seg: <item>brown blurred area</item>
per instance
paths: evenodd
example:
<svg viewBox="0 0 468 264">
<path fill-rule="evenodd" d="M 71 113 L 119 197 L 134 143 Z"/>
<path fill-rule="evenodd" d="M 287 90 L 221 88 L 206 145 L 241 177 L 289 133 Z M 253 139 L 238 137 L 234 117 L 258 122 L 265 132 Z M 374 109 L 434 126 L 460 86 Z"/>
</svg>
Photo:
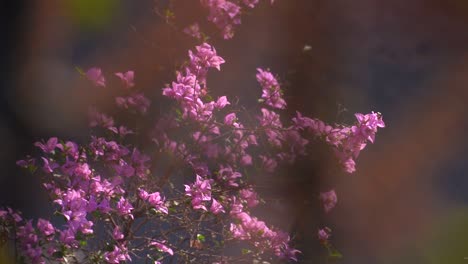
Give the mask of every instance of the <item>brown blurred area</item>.
<svg viewBox="0 0 468 264">
<path fill-rule="evenodd" d="M 316 238 L 317 228 L 327 224 L 334 230 L 333 241 L 345 257 L 336 263 L 463 263 L 468 255 L 467 239 L 456 242 L 462 250 L 448 253 L 456 262 L 438 262 L 440 253 L 430 250 L 434 234 L 446 228 L 442 223 L 455 210 L 465 211 L 468 200 L 468 180 L 456 178 L 466 176 L 467 167 L 456 177 L 444 172 L 445 168 L 456 161 L 463 164 L 468 144 L 465 136 L 468 125 L 466 113 L 468 97 L 468 2 L 461 0 L 404 1 L 366 0 L 351 1 L 297 0 L 277 0 L 271 8 L 266 2 L 245 16 L 233 40 L 225 41 L 214 35 L 210 41 L 227 62 L 220 72 L 210 72 L 209 89 L 215 95 L 227 94 L 229 98 L 239 97 L 241 103 L 253 105 L 260 94 L 254 76 L 257 67 L 271 68 L 283 82 L 291 113 L 297 110 L 330 122 L 353 122 L 353 112 L 381 111 L 388 126 L 378 134 L 375 145 L 368 145 L 358 160 L 357 172 L 352 176 L 336 173 L 326 151 L 313 162 L 303 161 L 297 166 L 283 171 L 284 176 L 270 190 L 275 194 L 283 195 L 287 206 L 279 206 L 274 213 L 264 213 L 296 234 L 299 248 L 303 253 L 300 263 L 325 263 L 324 254 Z M 75 69 L 76 65 L 84 69 L 97 65 L 103 68 L 111 84 L 113 72 L 135 69 L 137 85 L 158 103 L 162 86 L 173 79 L 173 73 L 196 42 L 167 26 L 156 13 L 155 4 L 159 2 L 162 8 L 174 8 L 176 27 L 181 28 L 197 20 L 212 35 L 216 30 L 204 20 L 206 15 L 196 1 L 176 1 L 171 7 L 166 1 L 103 1 L 100 5 L 88 0 L 48 1 L 31 1 L 24 5 L 13 41 L 15 54 L 22 54 L 8 68 L 10 83 L 2 87 L 7 104 L 0 133 L 5 140 L 5 146 L 1 152 L 2 162 L 9 162 L 0 178 L 4 202 L 16 204 L 28 213 L 41 215 L 43 211 L 21 197 L 20 193 L 31 193 L 30 200 L 41 196 L 28 178 L 10 179 L 19 173 L 11 164 L 13 160 L 9 153 L 14 151 L 18 157 L 30 152 L 29 144 L 41 137 L 60 136 L 79 139 L 86 136 L 86 111 L 90 101 L 105 109 L 112 104 L 111 90 L 90 89 Z M 318 209 L 318 192 L 335 187 L 339 198 L 338 206 L 327 216 Z M 322 154 L 322 146 L 317 146 L 318 153 Z M 443 183 L 456 182 L 455 187 Z M 454 199 L 452 193 L 462 193 Z"/>
</svg>

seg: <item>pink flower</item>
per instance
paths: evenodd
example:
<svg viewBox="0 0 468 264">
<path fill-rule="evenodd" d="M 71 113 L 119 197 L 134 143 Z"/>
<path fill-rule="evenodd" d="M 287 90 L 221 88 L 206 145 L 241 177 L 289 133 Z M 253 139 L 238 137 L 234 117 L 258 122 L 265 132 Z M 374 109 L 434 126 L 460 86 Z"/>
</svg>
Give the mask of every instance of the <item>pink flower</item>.
<svg viewBox="0 0 468 264">
<path fill-rule="evenodd" d="M 94 108 L 90 108 L 89 111 L 89 117 L 90 123 L 89 121 L 89 126 L 92 127 L 100 126 L 111 130 L 116 129 L 114 126 L 114 122 L 113 118 L 105 114 L 99 112 Z"/>
<path fill-rule="evenodd" d="M 59 146 L 57 137 L 52 137 L 46 142 L 45 143 L 39 142 L 34 143 L 34 145 L 40 148 L 43 152 L 48 153 L 53 153 L 56 147 L 57 148 Z"/>
<path fill-rule="evenodd" d="M 375 137 L 375 133 L 376 133 L 378 128 L 384 128 L 385 124 L 380 113 L 376 113 L 372 112 L 369 114 L 364 115 L 356 112 L 355 116 L 359 123 L 359 133 L 373 144 Z"/>
<path fill-rule="evenodd" d="M 252 157 L 250 155 L 246 154 L 242 155 L 240 162 L 242 166 L 252 165 Z"/>
<path fill-rule="evenodd" d="M 208 20 L 214 23 L 222 32 L 224 39 L 229 39 L 233 37 L 234 33 L 234 26 L 241 23 L 240 14 L 241 8 L 236 4 L 230 1 L 226 0 L 201 0 L 202 5 L 203 5 L 209 9 L 209 13 Z"/>
<path fill-rule="evenodd" d="M 117 175 L 128 177 L 130 177 L 134 175 L 135 173 L 135 169 L 123 159 L 120 159 L 117 164 L 113 164 L 112 168 L 113 167 Z"/>
<path fill-rule="evenodd" d="M 219 109 L 223 109 L 225 106 L 230 104 L 230 102 L 228 101 L 226 96 L 221 96 L 217 101 L 215 105 L 215 107 Z"/>
<path fill-rule="evenodd" d="M 121 215 L 127 215 L 131 218 L 133 219 L 133 215 L 131 214 L 134 208 L 133 207 L 130 202 L 128 202 L 125 198 L 121 197 L 119 201 L 117 203 L 117 212 Z"/>
<path fill-rule="evenodd" d="M 58 148 L 70 157 L 75 160 L 78 159 L 79 155 L 79 148 L 77 144 L 71 141 L 68 141 L 64 144 L 58 144 L 57 147 Z"/>
<path fill-rule="evenodd" d="M 211 187 L 210 180 L 205 180 L 197 174 L 195 183 L 194 183 L 190 185 L 185 185 L 185 194 L 188 196 L 192 197 L 192 205 L 193 209 L 201 209 L 207 211 L 207 209 L 204 204 L 205 201 L 210 201 L 211 199 Z"/>
<path fill-rule="evenodd" d="M 121 79 L 126 88 L 130 88 L 134 86 L 134 71 L 128 71 L 124 73 L 119 72 L 115 73 L 115 77 L 116 76 Z"/>
<path fill-rule="evenodd" d="M 197 76 L 203 84 L 205 81 L 208 68 L 215 68 L 220 71 L 220 65 L 226 61 L 223 58 L 217 55 L 215 48 L 207 43 L 203 43 L 203 44 L 195 47 L 196 51 L 194 52 L 190 50 L 189 52 L 190 64 L 188 69 Z"/>
<path fill-rule="evenodd" d="M 33 158 L 29 158 L 24 160 L 19 160 L 16 162 L 16 166 L 17 165 L 23 168 L 27 168 L 31 166 L 35 166 L 35 164 L 36 160 Z"/>
<path fill-rule="evenodd" d="M 120 136 L 123 137 L 124 137 L 129 134 L 135 134 L 133 133 L 135 132 L 130 129 L 124 126 L 120 126 L 118 130 Z"/>
<path fill-rule="evenodd" d="M 155 192 L 148 195 L 147 200 L 155 209 L 165 214 L 168 214 L 168 208 L 165 206 L 164 199 L 160 194 L 159 192 Z"/>
<path fill-rule="evenodd" d="M 221 213 L 225 213 L 225 211 L 223 207 L 217 200 L 213 198 L 212 200 L 212 204 L 210 209 L 210 213 L 211 212 L 216 215 L 217 214 Z"/>
<path fill-rule="evenodd" d="M 251 208 L 254 207 L 259 204 L 259 201 L 257 197 L 257 193 L 250 188 L 248 189 L 244 189 L 240 190 L 239 194 L 241 198 L 245 199 L 246 203 L 247 201 L 247 206 Z"/>
<path fill-rule="evenodd" d="M 106 87 L 106 82 L 101 69 L 96 67 L 92 67 L 94 68 L 90 68 L 86 73 L 86 77 L 96 86 Z"/>
<path fill-rule="evenodd" d="M 235 113 L 230 113 L 226 115 L 224 119 L 224 124 L 228 125 L 230 125 L 228 126 L 233 125 L 233 124 L 236 119 L 237 118 Z"/>
<path fill-rule="evenodd" d="M 154 241 L 148 244 L 151 246 L 154 246 L 159 250 L 163 252 L 165 252 L 169 254 L 170 255 L 174 255 L 174 254 L 173 250 L 164 244 L 166 242 L 164 241 L 160 241 L 162 242 L 156 241 Z"/>
<path fill-rule="evenodd" d="M 257 80 L 262 87 L 262 94 L 261 98 L 263 99 L 266 104 L 274 108 L 280 109 L 284 109 L 286 107 L 286 103 L 282 97 L 282 92 L 279 84 L 276 78 L 272 74 L 272 73 L 267 70 L 265 70 L 258 68 L 257 70 L 258 72 L 256 76 Z"/>
<path fill-rule="evenodd" d="M 150 106 L 150 100 L 143 95 L 145 94 L 139 93 L 134 93 L 129 96 L 125 97 L 117 97 L 116 96 L 115 101 L 118 107 L 125 109 L 128 109 L 140 112 L 141 114 L 145 114 L 149 108 Z"/>
<path fill-rule="evenodd" d="M 271 173 L 272 171 L 273 173 L 278 164 L 277 163 L 275 159 L 265 156 L 261 155 L 258 157 L 260 158 L 262 162 L 262 166 L 264 170 Z"/>
<path fill-rule="evenodd" d="M 118 241 L 119 240 L 120 240 L 124 239 L 124 235 L 121 231 L 119 227 L 120 226 L 115 226 L 115 227 L 112 234 L 114 239 Z"/>
<path fill-rule="evenodd" d="M 43 171 L 47 173 L 52 173 L 55 169 L 59 167 L 59 165 L 55 162 L 51 160 L 52 161 L 48 161 L 50 160 L 43 157 L 42 158 L 42 159 L 44 163 L 43 167 Z"/>
<path fill-rule="evenodd" d="M 232 167 L 228 166 L 220 166 L 220 169 L 218 173 L 218 178 L 223 181 L 224 181 L 227 186 L 236 187 L 238 187 L 239 186 L 236 180 L 242 176 L 239 172 L 233 171 Z"/>
<path fill-rule="evenodd" d="M 331 229 L 327 227 L 318 230 L 318 238 L 321 243 L 326 244 L 328 243 L 328 240 L 331 235 Z"/>
<path fill-rule="evenodd" d="M 104 259 L 108 262 L 106 263 L 118 264 L 122 262 L 131 261 L 131 257 L 128 253 L 127 248 L 123 245 L 114 245 L 114 247 L 113 251 L 107 252 L 104 253 Z"/>
<path fill-rule="evenodd" d="M 45 235 L 46 236 L 50 236 L 54 234 L 55 233 L 55 229 L 51 223 L 49 221 L 39 218 L 38 220 L 37 227 L 41 233 Z"/>
<path fill-rule="evenodd" d="M 257 5 L 259 1 L 260 0 L 243 0 L 243 3 L 247 6 L 251 8 L 254 8 L 256 4 Z"/>
<path fill-rule="evenodd" d="M 324 207 L 325 212 L 329 212 L 336 206 L 337 202 L 337 196 L 334 190 L 329 190 L 331 191 L 320 193 L 320 199 Z"/>
<path fill-rule="evenodd" d="M 200 31 L 200 27 L 199 27 L 198 23 L 195 23 L 187 27 L 183 30 L 183 32 L 197 39 L 201 39 L 202 37 L 202 35 Z"/>
<path fill-rule="evenodd" d="M 138 189 L 139 193 L 138 196 L 139 194 L 140 199 L 147 201 L 145 200 L 147 200 L 149 196 L 148 192 L 146 192 L 146 191 L 142 189 Z"/>
</svg>

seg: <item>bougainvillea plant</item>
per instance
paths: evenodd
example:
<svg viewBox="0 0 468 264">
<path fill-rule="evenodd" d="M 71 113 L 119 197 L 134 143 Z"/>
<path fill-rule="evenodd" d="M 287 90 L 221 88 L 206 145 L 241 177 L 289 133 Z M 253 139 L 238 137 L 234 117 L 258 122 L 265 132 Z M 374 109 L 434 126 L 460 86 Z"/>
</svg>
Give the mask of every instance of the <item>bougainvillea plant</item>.
<svg viewBox="0 0 468 264">
<path fill-rule="evenodd" d="M 17 261 L 29 263 L 124 263 L 128 262 L 159 263 L 250 263 L 254 260 L 268 261 L 273 260 L 298 261 L 300 253 L 290 235 L 251 213 L 251 209 L 263 203 L 252 180 L 260 173 L 273 175 L 280 165 L 294 163 L 297 157 L 308 155 L 307 147 L 310 142 L 322 141 L 329 145 L 343 171 L 350 173 L 355 172 L 355 160 L 368 142 L 373 143 L 378 128 L 384 128 L 381 113 L 355 114 L 356 122 L 350 125 L 337 124 L 330 125 L 318 119 L 305 116 L 298 112 L 292 117 L 285 117 L 283 113 L 287 106 L 279 80 L 267 69 L 258 69 L 256 75 L 259 86 L 259 104 L 255 110 L 246 110 L 233 103 L 225 96 L 214 99 L 207 92 L 207 73 L 213 68 L 220 71 L 225 61 L 210 44 L 205 42 L 198 24 L 192 24 L 182 31 L 200 40 L 201 44 L 188 51 L 188 61 L 176 73 L 174 81 L 162 89 L 162 94 L 173 101 L 171 110 L 157 118 L 150 116 L 151 101 L 135 86 L 133 70 L 106 75 L 102 69 L 94 67 L 82 73 L 97 89 L 106 89 L 106 78 L 116 78 L 121 81 L 121 94 L 115 98 L 115 106 L 123 111 L 153 123 L 150 133 L 137 125 L 129 125 L 92 107 L 89 112 L 91 132 L 88 142 L 73 142 L 52 137 L 34 145 L 40 149 L 42 155 L 18 161 L 19 166 L 28 169 L 42 179 L 44 188 L 56 208 L 55 217 L 62 219 L 63 224 L 54 226 L 50 219 L 27 220 L 18 212 L 10 208 L 0 208 L 0 243 L 13 245 L 18 253 Z M 256 6 L 259 0 L 201 0 L 201 5 L 208 9 L 208 20 L 216 25 L 224 39 L 233 38 L 235 26 L 240 24 L 242 11 Z M 337 203 L 337 195 L 333 189 L 319 194 L 325 213 L 331 211 Z M 317 239 L 325 246 L 329 246 L 330 228 L 318 227 Z M 138 137 L 140 144 L 128 139 Z"/>
</svg>

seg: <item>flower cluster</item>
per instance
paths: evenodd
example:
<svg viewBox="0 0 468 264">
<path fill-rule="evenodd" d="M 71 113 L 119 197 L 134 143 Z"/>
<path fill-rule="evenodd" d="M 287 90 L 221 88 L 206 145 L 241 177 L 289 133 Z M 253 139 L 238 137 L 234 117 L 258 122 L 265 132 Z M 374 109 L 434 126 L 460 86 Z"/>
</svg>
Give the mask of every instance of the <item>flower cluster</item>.
<svg viewBox="0 0 468 264">
<path fill-rule="evenodd" d="M 183 118 L 192 119 L 197 121 L 204 122 L 210 119 L 215 109 L 221 109 L 229 104 L 225 96 L 219 98 L 217 101 L 203 102 L 202 96 L 206 94 L 206 90 L 204 86 L 206 82 L 206 75 L 209 68 L 215 68 L 220 70 L 220 65 L 224 63 L 224 59 L 217 55 L 215 49 L 206 43 L 196 47 L 196 52 L 189 51 L 190 63 L 184 70 L 185 74 L 179 72 L 177 76 L 177 81 L 172 83 L 172 87 L 163 88 L 163 95 L 164 95 L 177 100 L 180 104 L 183 111 Z"/>
<path fill-rule="evenodd" d="M 331 190 L 327 192 L 322 192 L 320 195 L 320 199 L 324 207 L 325 212 L 329 212 L 336 206 L 337 202 L 337 196 L 335 191 L 333 190 Z"/>
<path fill-rule="evenodd" d="M 306 131 L 308 134 L 323 138 L 326 142 L 332 146 L 337 157 L 344 170 L 349 173 L 353 173 L 355 170 L 355 160 L 366 146 L 368 141 L 369 142 L 373 143 L 378 129 L 385 127 L 381 114 L 373 112 L 365 115 L 359 113 L 355 114 L 357 121 L 356 125 L 346 126 L 338 125 L 334 127 L 326 124 L 323 121 L 302 116 L 298 111 L 296 116 L 293 120 L 295 127 L 300 130 Z"/>
<path fill-rule="evenodd" d="M 186 195 L 191 197 L 192 199 L 192 205 L 193 209 L 201 209 L 207 211 L 207 209 L 203 203 L 211 200 L 211 188 L 210 181 L 208 180 L 204 180 L 198 175 L 197 174 L 196 180 L 193 184 L 189 185 L 185 185 L 185 189 Z"/>
<path fill-rule="evenodd" d="M 239 1 L 231 0 L 233 1 L 225 0 L 200 0 L 202 5 L 209 10 L 208 20 L 216 25 L 221 31 L 222 35 L 224 39 L 231 39 L 234 35 L 234 28 L 241 23 L 242 4 L 250 8 L 254 8 L 259 2 L 259 0 L 245 0 Z M 274 0 L 271 0 L 271 4 L 273 4 Z"/>
<path fill-rule="evenodd" d="M 151 101 L 135 86 L 135 71 L 118 72 L 111 75 L 121 83 L 120 94 L 115 97 L 115 109 L 154 124 L 151 131 L 137 124 L 129 125 L 117 117 L 102 113 L 92 106 L 89 112 L 91 135 L 87 141 L 78 143 L 53 137 L 33 144 L 42 151 L 39 156 L 18 161 L 18 165 L 42 176 L 43 185 L 56 209 L 56 215 L 63 217 L 63 224 L 54 226 L 49 220 L 40 219 L 36 222 L 24 219 L 20 214 L 9 208 L 0 210 L 0 241 L 9 239 L 16 241 L 20 254 L 32 263 L 65 262 L 72 258 L 77 259 L 80 252 L 86 252 L 80 261 L 95 263 L 122 263 L 142 258 L 153 263 L 163 263 L 167 260 L 203 263 L 230 263 L 235 257 L 221 254 L 229 244 L 240 241 L 250 249 L 243 256 L 243 260 L 280 258 L 289 261 L 298 261 L 300 251 L 295 249 L 290 234 L 256 217 L 253 208 L 264 205 L 260 196 L 256 191 L 255 178 L 258 173 L 274 175 L 279 166 L 294 163 L 298 157 L 308 157 L 310 149 L 309 144 L 314 141 L 324 141 L 330 146 L 343 170 L 349 174 L 356 170 L 355 161 L 368 142 L 373 143 L 378 129 L 385 126 L 380 113 L 356 114 L 357 123 L 347 126 L 342 124 L 331 126 L 318 119 L 307 117 L 298 112 L 294 118 L 287 118 L 282 112 L 287 106 L 278 80 L 270 70 L 257 69 L 256 78 L 262 91 L 258 106 L 248 110 L 232 105 L 225 95 L 214 99 L 207 92 L 207 73 L 213 68 L 219 71 L 225 61 L 209 43 L 203 43 L 188 51 L 188 62 L 178 71 L 172 84 L 162 89 L 162 94 L 173 102 L 171 110 L 155 119 L 150 115 Z M 239 25 L 242 7 L 254 8 L 260 0 L 201 0 L 202 5 L 208 8 L 210 20 L 221 30 L 224 38 L 232 38 L 235 25 Z M 107 88 L 106 76 L 100 68 L 92 67 L 84 75 L 94 86 Z M 320 201 L 328 214 L 338 202 L 334 189 L 320 194 Z M 318 241 L 329 247 L 330 228 L 318 230 Z M 201 36 L 198 24 L 194 24 L 185 31 L 200 40 Z"/>
<path fill-rule="evenodd" d="M 256 76 L 257 80 L 262 87 L 262 94 L 261 98 L 265 101 L 266 104 L 274 108 L 280 109 L 284 109 L 286 107 L 286 103 L 282 97 L 282 92 L 279 84 L 277 80 L 269 70 L 265 70 L 258 68 L 257 70 L 258 72 Z"/>
</svg>

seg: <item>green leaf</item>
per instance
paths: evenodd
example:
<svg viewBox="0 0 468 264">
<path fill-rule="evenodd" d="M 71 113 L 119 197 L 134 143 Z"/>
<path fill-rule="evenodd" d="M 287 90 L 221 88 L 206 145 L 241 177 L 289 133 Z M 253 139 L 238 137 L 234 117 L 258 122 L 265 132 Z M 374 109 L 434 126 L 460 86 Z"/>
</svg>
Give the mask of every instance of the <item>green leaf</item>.
<svg viewBox="0 0 468 264">
<path fill-rule="evenodd" d="M 250 254 L 252 251 L 248 249 L 243 248 L 241 251 L 243 255 Z"/>
<path fill-rule="evenodd" d="M 75 69 L 81 76 L 85 76 L 86 74 L 83 69 L 79 68 L 81 67 L 76 66 Z"/>
<path fill-rule="evenodd" d="M 62 258 L 64 255 L 65 254 L 61 251 L 57 251 L 55 252 L 51 255 L 55 258 Z"/>
<path fill-rule="evenodd" d="M 37 169 L 37 167 L 33 165 L 29 165 L 28 168 L 28 169 L 31 174 L 35 173 L 35 172 Z"/>
<path fill-rule="evenodd" d="M 106 251 L 111 252 L 114 250 L 114 245 L 109 243 L 108 242 L 105 248 Z"/>
<path fill-rule="evenodd" d="M 183 115 L 182 111 L 180 109 L 176 108 L 175 110 L 176 114 L 180 117 Z"/>
<path fill-rule="evenodd" d="M 172 10 L 168 9 L 166 9 L 165 12 L 166 19 L 168 19 L 175 18 L 175 14 Z"/>
<path fill-rule="evenodd" d="M 207 94 L 205 97 L 206 100 L 209 101 L 213 101 L 213 100 L 212 96 Z"/>
<path fill-rule="evenodd" d="M 93 0 L 68 0 L 66 1 L 62 1 L 63 7 L 69 16 L 67 16 L 68 21 L 72 22 L 76 26 L 81 29 L 90 30 L 92 31 L 97 30 L 101 30 L 109 26 L 111 26 L 114 19 L 120 12 L 122 5 L 121 1 L 107 0 L 101 0 L 97 1 Z"/>
<path fill-rule="evenodd" d="M 343 256 L 337 249 L 330 245 L 327 248 L 329 253 L 329 257 L 335 259 L 339 259 L 343 257 Z"/>
<path fill-rule="evenodd" d="M 205 236 L 201 234 L 197 234 L 197 240 L 201 242 L 205 242 Z"/>
<path fill-rule="evenodd" d="M 169 207 L 168 209 L 170 213 L 176 213 L 177 212 L 176 208 L 172 207 Z"/>
<path fill-rule="evenodd" d="M 83 240 L 79 241 L 80 246 L 83 247 L 87 246 L 87 244 L 88 244 L 86 240 Z"/>
</svg>

